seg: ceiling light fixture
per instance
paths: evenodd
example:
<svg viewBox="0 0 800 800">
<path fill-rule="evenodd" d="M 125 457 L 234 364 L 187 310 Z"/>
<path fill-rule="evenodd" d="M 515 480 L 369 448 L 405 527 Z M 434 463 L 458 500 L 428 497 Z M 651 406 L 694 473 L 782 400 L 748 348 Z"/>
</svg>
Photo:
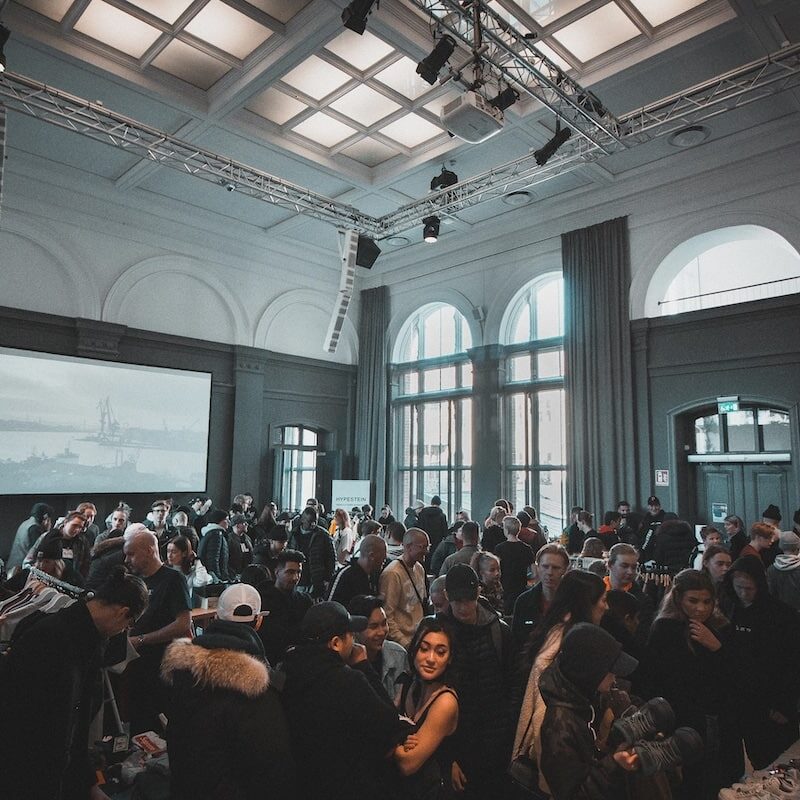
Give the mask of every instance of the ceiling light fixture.
<svg viewBox="0 0 800 800">
<path fill-rule="evenodd" d="M 344 8 L 341 15 L 341 19 L 345 27 L 360 35 L 365 32 L 367 22 L 367 18 L 376 0 L 353 0 L 350 4 Z"/>
<path fill-rule="evenodd" d="M 10 36 L 10 30 L 1 24 L 0 25 L 0 73 L 5 72 L 7 63 L 4 49 L 6 43 Z"/>
<path fill-rule="evenodd" d="M 430 187 L 430 191 L 438 191 L 449 187 L 458 183 L 458 176 L 453 172 L 447 169 L 443 165 L 442 172 L 431 180 Z"/>
<path fill-rule="evenodd" d="M 533 153 L 538 166 L 544 166 L 556 152 L 570 137 L 572 133 L 571 129 L 567 127 L 561 128 L 557 122 L 555 135 L 541 148 Z"/>
<path fill-rule="evenodd" d="M 424 229 L 423 234 L 424 241 L 428 243 L 434 243 L 438 240 L 440 225 L 440 220 L 438 216 L 433 215 L 425 218 L 423 220 Z"/>
<path fill-rule="evenodd" d="M 692 147 L 702 143 L 707 139 L 710 133 L 709 129 L 703 126 L 697 125 L 683 128 L 675 132 L 668 137 L 668 143 L 674 146 L 683 148 Z"/>
<path fill-rule="evenodd" d="M 418 63 L 416 71 L 423 79 L 431 85 L 435 84 L 439 73 L 442 68 L 454 52 L 456 45 L 455 39 L 446 33 L 437 43 L 433 50 L 428 56 Z"/>
<path fill-rule="evenodd" d="M 506 87 L 505 89 L 498 93 L 499 94 L 489 101 L 491 105 L 497 108 L 501 111 L 504 111 L 519 100 L 520 94 L 511 87 Z"/>
</svg>

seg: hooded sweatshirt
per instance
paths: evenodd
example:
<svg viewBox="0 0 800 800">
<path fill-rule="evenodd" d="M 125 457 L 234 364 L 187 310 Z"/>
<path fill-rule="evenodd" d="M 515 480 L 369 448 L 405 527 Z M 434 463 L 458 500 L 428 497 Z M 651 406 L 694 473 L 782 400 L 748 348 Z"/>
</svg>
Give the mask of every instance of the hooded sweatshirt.
<svg viewBox="0 0 800 800">
<path fill-rule="evenodd" d="M 767 581 L 769 590 L 772 596 L 792 607 L 797 611 L 800 611 L 800 554 L 794 553 L 782 553 L 776 557 L 774 564 L 767 569 Z"/>
</svg>

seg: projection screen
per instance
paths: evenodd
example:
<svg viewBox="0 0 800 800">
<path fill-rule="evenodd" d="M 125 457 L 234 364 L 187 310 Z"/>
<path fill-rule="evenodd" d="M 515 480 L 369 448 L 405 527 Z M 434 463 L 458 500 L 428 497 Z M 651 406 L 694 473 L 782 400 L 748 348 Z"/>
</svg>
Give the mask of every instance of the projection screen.
<svg viewBox="0 0 800 800">
<path fill-rule="evenodd" d="M 125 493 L 158 492 L 205 492 L 206 484 L 211 388 L 211 374 L 0 348 L 0 494 Z"/>
</svg>

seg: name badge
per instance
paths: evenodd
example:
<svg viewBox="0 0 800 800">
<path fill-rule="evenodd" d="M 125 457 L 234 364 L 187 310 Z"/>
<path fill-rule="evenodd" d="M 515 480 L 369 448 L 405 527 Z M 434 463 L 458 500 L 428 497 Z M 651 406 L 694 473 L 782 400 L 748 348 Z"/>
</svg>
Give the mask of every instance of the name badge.
<svg viewBox="0 0 800 800">
<path fill-rule="evenodd" d="M 62 553 L 62 558 L 65 559 L 72 559 L 74 558 L 73 554 L 73 550 L 68 548 L 63 548 Z"/>
</svg>

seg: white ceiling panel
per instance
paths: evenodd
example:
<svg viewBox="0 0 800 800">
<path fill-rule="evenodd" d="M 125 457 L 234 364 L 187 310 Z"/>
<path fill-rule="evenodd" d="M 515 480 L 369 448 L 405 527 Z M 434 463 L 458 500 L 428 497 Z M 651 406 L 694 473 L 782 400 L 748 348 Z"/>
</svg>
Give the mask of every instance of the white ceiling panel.
<svg viewBox="0 0 800 800">
<path fill-rule="evenodd" d="M 640 30 L 622 10 L 614 3 L 609 3 L 555 33 L 553 37 L 584 63 L 641 34 Z"/>
<path fill-rule="evenodd" d="M 367 70 L 379 61 L 394 52 L 393 48 L 382 40 L 366 31 L 360 36 L 351 30 L 347 29 L 326 45 L 326 49 L 333 53 L 346 62 L 362 72 Z"/>
<path fill-rule="evenodd" d="M 308 107 L 305 104 L 294 98 L 274 88 L 269 88 L 249 101 L 246 108 L 263 117 L 279 125 L 283 125 Z"/>
<path fill-rule="evenodd" d="M 351 80 L 350 76 L 317 56 L 313 55 L 282 77 L 282 81 L 314 99 L 319 101 L 344 85 Z"/>
<path fill-rule="evenodd" d="M 192 0 L 127 0 L 133 5 L 161 19 L 172 25 L 191 4 Z"/>
<path fill-rule="evenodd" d="M 367 128 L 401 108 L 401 106 L 378 92 L 365 85 L 361 84 L 329 105 L 330 107 Z"/>
<path fill-rule="evenodd" d="M 365 137 L 357 142 L 341 150 L 341 153 L 369 167 L 374 167 L 379 165 L 398 154 L 398 151 L 370 137 Z"/>
<path fill-rule="evenodd" d="M 152 65 L 201 89 L 208 89 L 230 69 L 228 65 L 178 40 L 174 40 L 152 61 Z"/>
<path fill-rule="evenodd" d="M 270 37 L 272 31 L 218 0 L 210 0 L 184 28 L 186 32 L 240 59 L 244 59 L 254 50 Z"/>
<path fill-rule="evenodd" d="M 292 128 L 292 130 L 308 139 L 324 146 L 330 148 L 343 141 L 357 132 L 355 128 L 350 127 L 322 112 L 317 112 Z"/>
<path fill-rule="evenodd" d="M 92 0 L 75 25 L 75 30 L 135 58 L 140 58 L 161 34 L 159 30 L 100 0 Z"/>
</svg>

